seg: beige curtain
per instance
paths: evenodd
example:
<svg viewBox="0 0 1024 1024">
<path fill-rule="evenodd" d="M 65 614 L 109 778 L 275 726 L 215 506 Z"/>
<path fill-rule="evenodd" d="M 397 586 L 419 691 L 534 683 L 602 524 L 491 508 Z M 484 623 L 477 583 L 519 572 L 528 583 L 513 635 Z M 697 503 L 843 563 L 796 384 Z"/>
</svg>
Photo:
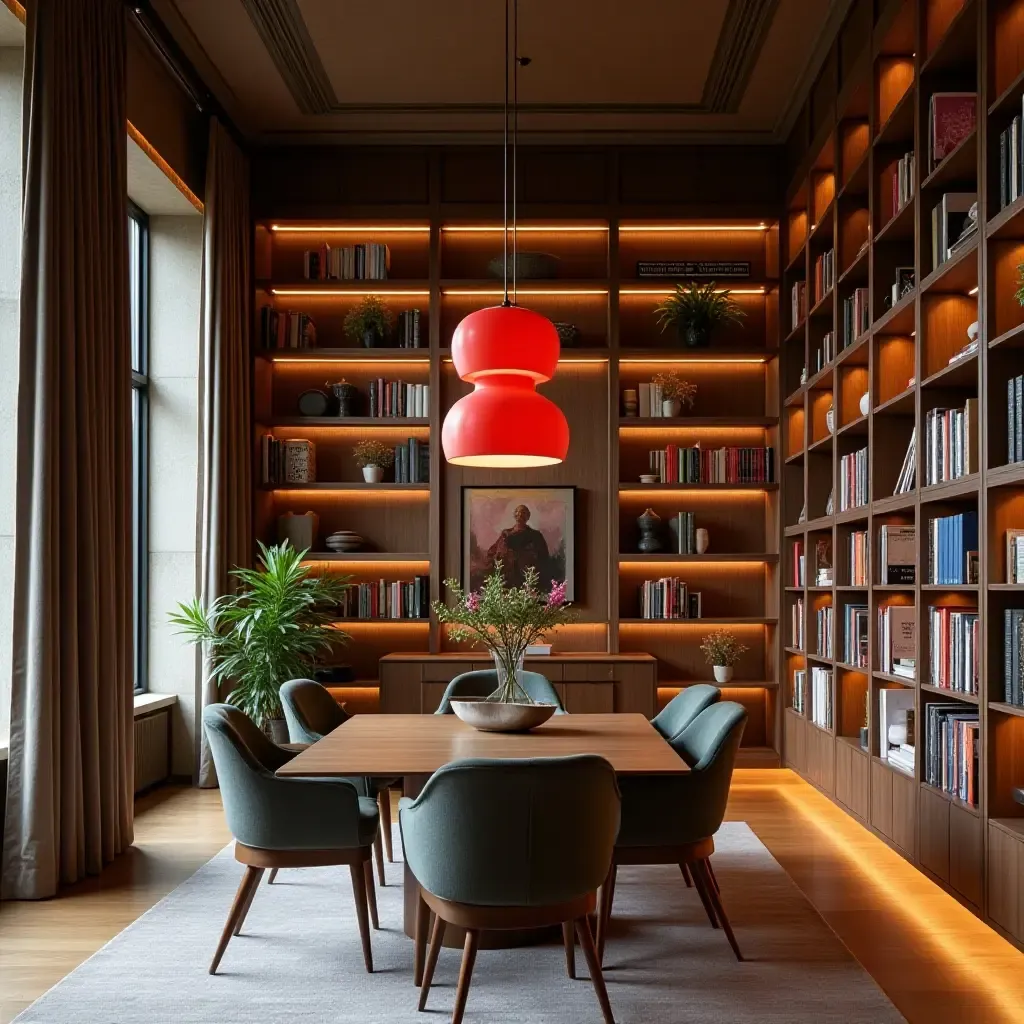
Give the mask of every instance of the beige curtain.
<svg viewBox="0 0 1024 1024">
<path fill-rule="evenodd" d="M 251 228 L 249 212 L 249 161 L 216 118 L 211 119 L 205 193 L 202 314 L 201 394 L 203 437 L 199 503 L 201 514 L 201 597 L 207 606 L 231 587 L 230 569 L 250 564 L 252 545 L 251 533 L 250 318 L 252 298 L 250 275 Z M 215 786 L 217 780 L 205 733 L 201 730 L 199 785 Z M 221 699 L 210 676 L 209 665 L 204 661 L 202 669 L 202 707 Z"/>
<path fill-rule="evenodd" d="M 132 842 L 133 790 L 132 710 L 131 389 L 127 235 L 125 29 L 123 0 L 50 0 L 29 7 L 25 73 L 23 222 L 14 604 L 14 655 L 9 777 L 3 864 L 3 894 L 10 899 L 54 896 L 59 886 L 96 873 Z"/>
</svg>

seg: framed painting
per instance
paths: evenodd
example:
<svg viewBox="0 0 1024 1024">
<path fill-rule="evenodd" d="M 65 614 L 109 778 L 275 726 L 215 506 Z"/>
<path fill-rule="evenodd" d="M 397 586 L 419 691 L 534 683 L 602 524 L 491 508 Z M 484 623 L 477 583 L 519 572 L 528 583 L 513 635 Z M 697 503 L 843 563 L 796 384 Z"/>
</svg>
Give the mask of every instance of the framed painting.
<svg viewBox="0 0 1024 1024">
<path fill-rule="evenodd" d="M 566 600 L 575 600 L 575 486 L 521 487 L 488 487 L 462 486 L 462 581 L 466 591 L 478 589 L 497 561 L 501 561 L 507 586 L 522 586 L 526 569 L 533 566 L 538 571 L 542 589 L 547 590 L 555 582 L 566 582 Z"/>
</svg>

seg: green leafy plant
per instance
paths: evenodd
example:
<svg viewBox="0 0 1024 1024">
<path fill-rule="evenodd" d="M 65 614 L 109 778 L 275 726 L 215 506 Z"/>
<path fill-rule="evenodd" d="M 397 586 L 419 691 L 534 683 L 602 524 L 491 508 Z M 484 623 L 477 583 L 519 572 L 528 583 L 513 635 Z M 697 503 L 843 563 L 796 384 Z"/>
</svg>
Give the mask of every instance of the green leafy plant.
<svg viewBox="0 0 1024 1024">
<path fill-rule="evenodd" d="M 746 314 L 731 296 L 728 289 L 717 290 L 714 281 L 701 286 L 695 282 L 677 285 L 673 293 L 655 309 L 662 332 L 673 326 L 686 341 L 687 345 L 696 346 L 705 344 L 716 327 L 730 323 L 740 323 Z"/>
<path fill-rule="evenodd" d="M 1015 293 L 1015 297 L 1019 304 L 1024 306 L 1024 263 L 1017 265 L 1018 281 L 1018 287 Z"/>
<path fill-rule="evenodd" d="M 232 685 L 227 701 L 237 706 L 261 727 L 269 720 L 281 717 L 279 687 L 290 679 L 310 675 L 317 658 L 350 638 L 332 625 L 335 617 L 328 610 L 339 602 L 348 583 L 348 577 L 316 575 L 301 563 L 306 551 L 298 552 L 286 542 L 276 546 L 259 545 L 261 567 L 254 569 L 237 568 L 230 573 L 239 584 L 236 593 L 219 597 L 206 609 L 197 596 L 168 617 L 190 644 L 205 647 L 210 658 L 213 676 L 219 684 Z"/>
<path fill-rule="evenodd" d="M 486 700 L 505 703 L 535 703 L 517 681 L 517 668 L 528 646 L 539 641 L 549 630 L 574 618 L 565 599 L 566 586 L 564 582 L 554 584 L 548 595 L 540 592 L 538 571 L 532 567 L 525 569 L 523 587 L 505 586 L 501 560 L 496 560 L 493 569 L 479 590 L 466 593 L 457 579 L 445 579 L 445 586 L 454 600 L 451 608 L 439 600 L 433 603 L 433 609 L 440 622 L 453 626 L 448 635 L 453 641 L 481 643 L 493 654 L 499 667 L 499 686 Z"/>
<path fill-rule="evenodd" d="M 674 371 L 654 374 L 652 382 L 660 387 L 664 399 L 680 401 L 684 407 L 693 408 L 698 387 L 694 383 L 684 380 Z"/>
<path fill-rule="evenodd" d="M 344 333 L 351 341 L 362 343 L 366 332 L 373 332 L 381 338 L 386 338 L 394 322 L 394 316 L 380 296 L 371 295 L 366 297 L 346 315 L 344 322 Z"/>
<path fill-rule="evenodd" d="M 361 467 L 374 466 L 382 468 L 390 467 L 394 462 L 394 450 L 383 443 L 373 439 L 366 439 L 356 443 L 353 452 L 357 465 Z"/>
<path fill-rule="evenodd" d="M 747 646 L 740 643 L 736 636 L 728 630 L 716 630 L 705 636 L 701 643 L 700 648 L 704 655 L 707 662 L 713 666 L 733 666 L 739 661 L 743 653 L 748 650 Z"/>
</svg>

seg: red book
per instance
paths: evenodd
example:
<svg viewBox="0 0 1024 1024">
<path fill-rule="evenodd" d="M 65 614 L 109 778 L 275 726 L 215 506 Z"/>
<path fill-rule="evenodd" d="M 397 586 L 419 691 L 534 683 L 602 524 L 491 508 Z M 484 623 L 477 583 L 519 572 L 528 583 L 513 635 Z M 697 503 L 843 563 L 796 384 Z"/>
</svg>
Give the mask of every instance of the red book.
<svg viewBox="0 0 1024 1024">
<path fill-rule="evenodd" d="M 930 137 L 931 163 L 933 167 L 939 163 L 955 149 L 974 131 L 976 123 L 976 93 L 936 93 L 931 96 L 930 107 L 931 132 Z"/>
</svg>

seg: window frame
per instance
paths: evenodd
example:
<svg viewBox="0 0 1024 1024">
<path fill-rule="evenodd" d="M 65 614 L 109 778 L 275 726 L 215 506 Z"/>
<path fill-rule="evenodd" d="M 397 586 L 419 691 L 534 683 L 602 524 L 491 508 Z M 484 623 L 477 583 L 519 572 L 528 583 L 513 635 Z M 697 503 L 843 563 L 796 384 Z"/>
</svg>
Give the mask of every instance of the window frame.
<svg viewBox="0 0 1024 1024">
<path fill-rule="evenodd" d="M 133 671 L 134 693 L 143 693 L 148 690 L 149 534 L 149 348 L 150 335 L 149 310 L 149 221 L 147 213 L 128 199 L 129 232 L 135 224 L 138 229 L 138 263 L 133 267 L 129 245 L 129 286 L 138 297 L 137 319 L 131 325 L 131 375 L 132 401 L 138 400 L 137 417 L 133 417 L 132 438 L 132 507 Z M 133 363 L 136 350 L 138 354 L 138 368 Z"/>
</svg>

